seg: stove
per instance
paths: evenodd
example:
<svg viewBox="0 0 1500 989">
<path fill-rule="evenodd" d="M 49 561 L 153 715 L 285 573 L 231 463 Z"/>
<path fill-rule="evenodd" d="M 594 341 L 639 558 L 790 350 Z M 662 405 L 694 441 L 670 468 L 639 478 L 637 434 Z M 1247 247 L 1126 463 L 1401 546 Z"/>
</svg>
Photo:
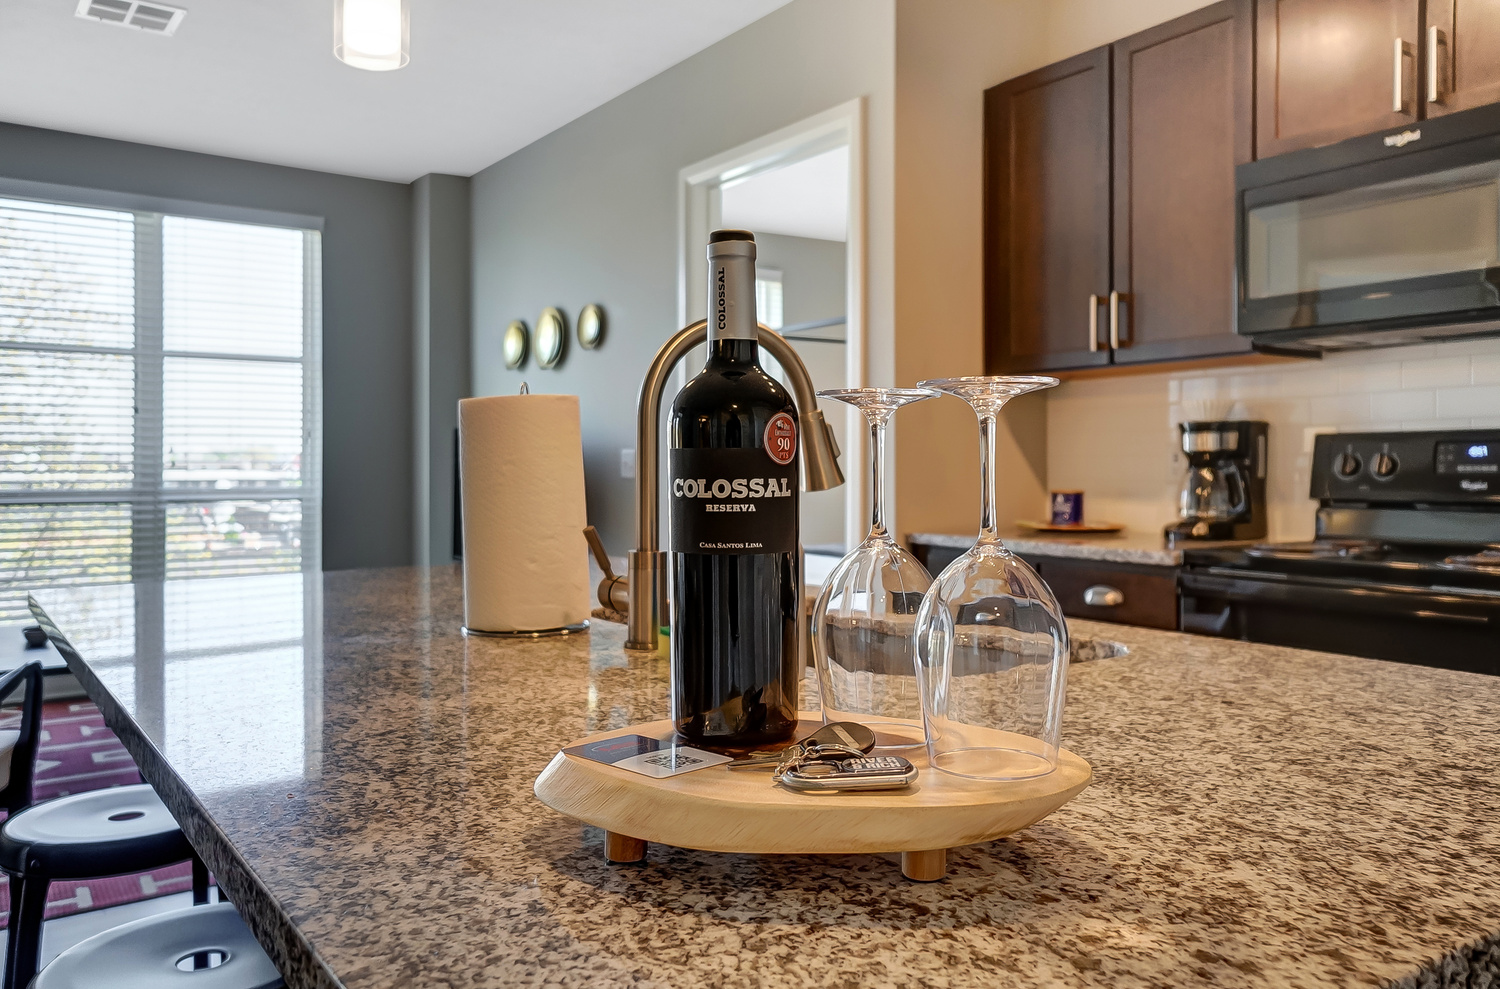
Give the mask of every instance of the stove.
<svg viewBox="0 0 1500 989">
<path fill-rule="evenodd" d="M 1332 434 L 1316 438 L 1310 495 L 1318 501 L 1315 540 L 1185 551 L 1181 581 L 1181 627 L 1190 632 L 1500 675 L 1500 430 L 1443 432 Z"/>
</svg>

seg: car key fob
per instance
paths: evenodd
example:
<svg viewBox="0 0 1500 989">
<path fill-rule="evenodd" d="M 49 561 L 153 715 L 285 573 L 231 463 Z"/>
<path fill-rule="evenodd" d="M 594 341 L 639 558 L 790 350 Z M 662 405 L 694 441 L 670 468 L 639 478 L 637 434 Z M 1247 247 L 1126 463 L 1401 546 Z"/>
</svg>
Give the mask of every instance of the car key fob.
<svg viewBox="0 0 1500 989">
<path fill-rule="evenodd" d="M 840 791 L 898 789 L 909 785 L 917 779 L 917 770 L 911 762 L 901 757 L 882 756 L 808 762 L 780 774 L 777 778 L 782 785 L 798 791 Z"/>
</svg>

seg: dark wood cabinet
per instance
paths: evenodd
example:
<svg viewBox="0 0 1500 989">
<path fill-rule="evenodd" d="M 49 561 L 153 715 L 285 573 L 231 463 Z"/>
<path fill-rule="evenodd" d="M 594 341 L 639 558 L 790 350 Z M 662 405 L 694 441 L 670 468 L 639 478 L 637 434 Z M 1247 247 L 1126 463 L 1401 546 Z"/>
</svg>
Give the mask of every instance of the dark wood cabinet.
<svg viewBox="0 0 1500 989">
<path fill-rule="evenodd" d="M 1426 30 L 1423 37 L 1421 97 L 1425 116 L 1432 117 L 1500 101 L 1500 0 L 1426 0 Z"/>
<path fill-rule="evenodd" d="M 1114 44 L 1113 273 L 1109 328 L 1114 364 L 1125 364 L 1249 352 L 1249 341 L 1233 333 L 1235 297 L 1235 165 L 1251 160 L 1254 145 L 1251 116 L 1253 27 L 1250 0 L 1213 5 Z"/>
<path fill-rule="evenodd" d="M 1259 158 L 1330 143 L 1379 130 L 1402 127 L 1418 121 L 1422 99 L 1417 90 L 1422 43 L 1419 0 L 1258 0 L 1256 93 L 1257 105 L 1256 153 Z"/>
<path fill-rule="evenodd" d="M 1095 366 L 1109 363 L 1110 355 L 1099 334 L 1101 312 L 1110 289 L 1110 51 L 1103 47 L 996 86 L 985 93 L 985 269 L 986 365 L 990 373 Z"/>
<path fill-rule="evenodd" d="M 1106 563 L 1071 559 L 1047 558 L 1042 561 L 1042 576 L 1057 598 L 1065 616 L 1173 630 L 1178 629 L 1178 605 L 1177 572 L 1175 568 Z"/>
<path fill-rule="evenodd" d="M 1226 0 L 1147 31 L 1002 84 L 985 93 L 985 216 L 986 370 L 990 373 L 1076 369 L 1248 352 L 1248 342 L 1234 334 L 1234 166 L 1252 156 L 1253 0 Z"/>
</svg>

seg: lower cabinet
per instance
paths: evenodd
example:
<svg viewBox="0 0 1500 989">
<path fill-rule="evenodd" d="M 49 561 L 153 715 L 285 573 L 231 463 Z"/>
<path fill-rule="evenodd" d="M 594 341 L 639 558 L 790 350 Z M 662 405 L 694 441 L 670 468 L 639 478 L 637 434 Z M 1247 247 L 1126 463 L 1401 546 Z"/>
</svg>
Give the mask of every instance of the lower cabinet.
<svg viewBox="0 0 1500 989">
<path fill-rule="evenodd" d="M 1171 630 L 1179 628 L 1177 567 L 1098 562 L 1079 559 L 1018 554 L 1043 577 L 1057 598 L 1066 616 Z M 912 553 L 934 576 L 965 551 L 913 542 Z"/>
</svg>

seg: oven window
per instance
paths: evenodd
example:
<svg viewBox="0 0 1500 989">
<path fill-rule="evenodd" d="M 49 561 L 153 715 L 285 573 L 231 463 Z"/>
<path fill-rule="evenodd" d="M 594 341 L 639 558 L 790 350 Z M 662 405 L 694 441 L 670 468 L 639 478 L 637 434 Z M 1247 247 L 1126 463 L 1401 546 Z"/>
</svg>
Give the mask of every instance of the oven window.
<svg viewBox="0 0 1500 989">
<path fill-rule="evenodd" d="M 1246 215 L 1246 285 L 1250 298 L 1264 298 L 1388 283 L 1410 278 L 1485 269 L 1500 264 L 1500 162 L 1492 161 L 1326 195 L 1251 208 Z"/>
</svg>

